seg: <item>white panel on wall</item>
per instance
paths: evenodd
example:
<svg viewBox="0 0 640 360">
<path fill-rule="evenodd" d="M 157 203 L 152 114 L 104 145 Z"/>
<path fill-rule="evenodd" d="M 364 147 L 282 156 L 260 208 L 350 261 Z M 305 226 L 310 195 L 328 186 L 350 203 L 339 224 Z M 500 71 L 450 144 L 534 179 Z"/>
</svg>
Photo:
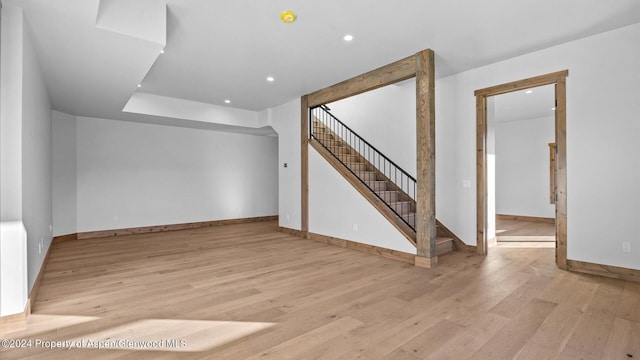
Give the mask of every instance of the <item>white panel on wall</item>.
<svg viewBox="0 0 640 360">
<path fill-rule="evenodd" d="M 278 206 L 277 138 L 246 135 L 101 119 L 77 117 L 77 174 L 78 232 L 169 224 L 276 215 Z"/>
<path fill-rule="evenodd" d="M 415 254 L 417 249 L 350 184 L 322 157 L 313 148 L 309 147 L 309 231 L 314 233 L 353 241 L 408 253 Z"/>
</svg>

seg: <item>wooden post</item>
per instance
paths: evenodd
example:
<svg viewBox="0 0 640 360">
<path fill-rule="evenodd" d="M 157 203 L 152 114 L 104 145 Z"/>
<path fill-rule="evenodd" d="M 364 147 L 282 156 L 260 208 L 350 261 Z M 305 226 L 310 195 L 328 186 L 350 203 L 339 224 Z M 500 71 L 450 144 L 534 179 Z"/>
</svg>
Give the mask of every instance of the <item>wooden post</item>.
<svg viewBox="0 0 640 360">
<path fill-rule="evenodd" d="M 435 209 L 435 75 L 434 52 L 428 49 L 417 53 L 416 58 L 416 119 L 417 151 L 417 184 L 416 207 L 416 232 L 417 254 L 415 262 L 416 266 L 427 267 L 437 266 L 437 261 L 435 241 L 436 237 Z"/>
<path fill-rule="evenodd" d="M 557 81 L 555 86 L 556 106 L 555 120 L 556 144 L 555 173 L 556 205 L 556 262 L 559 269 L 567 270 L 567 180 L 566 157 L 566 77 L 560 77 Z"/>
<path fill-rule="evenodd" d="M 309 218 L 308 205 L 309 201 L 308 192 L 308 177 L 309 172 L 308 163 L 308 146 L 309 124 L 308 96 L 306 95 L 301 98 L 301 230 L 308 239 L 309 226 L 308 228 Z"/>
<path fill-rule="evenodd" d="M 487 187 L 486 182 L 487 176 L 486 159 L 486 149 L 487 117 L 486 113 L 487 105 L 487 98 L 483 95 L 476 96 L 477 130 L 477 136 L 476 140 L 477 148 L 476 156 L 477 186 L 477 209 L 476 207 L 477 223 L 476 252 L 480 255 L 486 255 L 488 243 L 487 234 L 488 222 L 486 217 L 487 211 Z"/>
<path fill-rule="evenodd" d="M 550 169 L 550 204 L 555 204 L 555 160 L 556 144 L 554 143 L 549 143 L 549 147 Z"/>
</svg>

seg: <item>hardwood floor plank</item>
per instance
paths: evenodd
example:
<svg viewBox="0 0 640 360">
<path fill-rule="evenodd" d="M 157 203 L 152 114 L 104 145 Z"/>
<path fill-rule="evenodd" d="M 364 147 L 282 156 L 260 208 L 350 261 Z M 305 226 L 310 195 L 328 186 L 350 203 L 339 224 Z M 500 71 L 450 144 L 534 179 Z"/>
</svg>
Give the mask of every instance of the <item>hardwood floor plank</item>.
<svg viewBox="0 0 640 360">
<path fill-rule="evenodd" d="M 542 323 L 558 304 L 538 299 L 534 299 L 525 305 L 521 311 L 504 327 L 490 339 L 486 344 L 473 354 L 473 358 L 490 359 L 507 359 L 512 358 L 520 351 L 527 341 L 538 329 Z"/>
<path fill-rule="evenodd" d="M 612 330 L 603 351 L 603 358 L 610 359 L 617 359 L 632 358 L 636 356 L 640 356 L 640 324 L 625 319 L 617 318 L 613 322 Z"/>
<path fill-rule="evenodd" d="M 186 348 L 140 349 L 91 349 L 0 348 L 0 359 L 241 359 L 251 358 L 342 359 L 474 359 L 615 358 L 628 355 L 640 357 L 640 328 L 639 321 L 640 287 L 635 283 L 557 270 L 552 249 L 494 248 L 487 257 L 459 251 L 441 257 L 437 269 L 423 269 L 387 259 L 300 238 L 279 232 L 275 222 L 223 226 L 161 233 L 120 236 L 114 238 L 65 241 L 54 245 L 25 330 L 2 334 L 3 338 L 62 341 L 73 339 L 111 339 L 122 337 L 137 340 L 186 339 Z"/>
<path fill-rule="evenodd" d="M 563 351 L 559 354 L 561 358 L 603 359 L 602 353 L 611 332 L 620 301 L 625 282 L 613 279 L 602 279 L 594 296 L 586 311 L 580 318 L 572 335 Z M 593 331 L 596 327 L 599 331 Z"/>
<path fill-rule="evenodd" d="M 440 321 L 425 331 L 419 334 L 399 348 L 391 352 L 384 357 L 386 359 L 395 359 L 416 357 L 423 358 L 435 351 L 448 342 L 451 338 L 465 330 L 465 327 L 454 322 L 445 319 Z"/>
<path fill-rule="evenodd" d="M 635 322 L 640 323 L 640 283 L 627 282 L 624 289 L 618 310 L 616 316 L 620 318 Z"/>
</svg>

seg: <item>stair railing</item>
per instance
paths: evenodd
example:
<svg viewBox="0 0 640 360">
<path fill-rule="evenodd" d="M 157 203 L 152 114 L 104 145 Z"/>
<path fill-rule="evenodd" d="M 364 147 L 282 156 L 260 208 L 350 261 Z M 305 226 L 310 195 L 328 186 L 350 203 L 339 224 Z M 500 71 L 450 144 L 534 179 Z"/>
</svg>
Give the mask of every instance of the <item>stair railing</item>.
<svg viewBox="0 0 640 360">
<path fill-rule="evenodd" d="M 310 108 L 309 121 L 310 138 L 316 140 L 324 147 L 380 199 L 410 227 L 415 231 L 415 220 L 411 222 L 410 217 L 415 215 L 416 179 L 400 167 L 332 114 L 326 105 L 321 105 L 316 107 Z M 371 165 L 396 187 L 395 189 L 384 189 L 388 191 L 399 191 L 411 199 L 408 209 L 403 202 L 398 201 L 396 206 L 391 205 L 382 189 L 384 179 L 375 179 L 375 175 L 367 174 L 366 169 L 367 165 Z M 350 154 L 348 148 L 354 149 L 357 154 Z M 362 157 L 368 164 L 360 162 L 358 156 Z"/>
</svg>

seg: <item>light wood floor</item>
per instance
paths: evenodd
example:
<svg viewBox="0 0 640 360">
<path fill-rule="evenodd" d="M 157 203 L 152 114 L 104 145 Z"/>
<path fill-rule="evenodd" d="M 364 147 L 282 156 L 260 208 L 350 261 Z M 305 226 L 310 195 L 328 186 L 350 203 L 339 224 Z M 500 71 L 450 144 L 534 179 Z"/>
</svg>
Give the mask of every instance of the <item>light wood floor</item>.
<svg viewBox="0 0 640 360">
<path fill-rule="evenodd" d="M 522 220 L 517 220 L 496 218 L 496 238 L 497 242 L 496 246 L 501 247 L 522 247 L 555 248 L 555 224 Z"/>
<path fill-rule="evenodd" d="M 640 358 L 640 284 L 561 271 L 554 266 L 553 249 L 493 249 L 486 258 L 462 251 L 442 256 L 437 269 L 422 269 L 388 259 L 278 233 L 274 223 L 256 223 L 152 234 L 63 242 L 54 247 L 26 330 L 3 335 L 7 338 L 31 340 L 31 348 L 1 350 L 0 358 L 5 359 L 432 359 L 617 359 Z M 71 349 L 46 350 L 42 341 L 67 341 L 71 341 Z M 117 344 L 119 349 L 96 349 L 90 348 Z"/>
</svg>

